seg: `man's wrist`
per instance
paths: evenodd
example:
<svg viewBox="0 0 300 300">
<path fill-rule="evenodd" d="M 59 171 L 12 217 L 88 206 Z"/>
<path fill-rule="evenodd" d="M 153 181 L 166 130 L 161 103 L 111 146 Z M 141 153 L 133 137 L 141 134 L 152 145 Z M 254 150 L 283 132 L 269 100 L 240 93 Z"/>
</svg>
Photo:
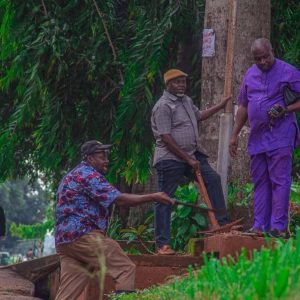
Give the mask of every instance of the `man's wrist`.
<svg viewBox="0 0 300 300">
<path fill-rule="evenodd" d="M 187 165 L 188 164 L 192 164 L 191 163 L 194 159 L 192 157 L 188 157 L 186 160 Z"/>
</svg>

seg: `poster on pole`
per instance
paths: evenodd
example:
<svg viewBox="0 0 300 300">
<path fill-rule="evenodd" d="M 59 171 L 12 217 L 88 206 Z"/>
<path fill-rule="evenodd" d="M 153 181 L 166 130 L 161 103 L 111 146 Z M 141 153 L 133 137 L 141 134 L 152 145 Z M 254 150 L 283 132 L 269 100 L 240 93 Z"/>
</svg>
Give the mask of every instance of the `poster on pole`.
<svg viewBox="0 0 300 300">
<path fill-rule="evenodd" d="M 215 33 L 213 29 L 204 29 L 203 32 L 203 36 L 202 53 L 202 57 L 213 57 L 215 54 Z"/>
</svg>

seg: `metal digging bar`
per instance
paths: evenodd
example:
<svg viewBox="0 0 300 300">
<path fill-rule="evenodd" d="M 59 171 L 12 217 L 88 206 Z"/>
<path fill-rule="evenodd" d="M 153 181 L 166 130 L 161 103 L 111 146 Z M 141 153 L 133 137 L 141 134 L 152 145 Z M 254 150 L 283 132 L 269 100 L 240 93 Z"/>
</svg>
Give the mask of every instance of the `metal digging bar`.
<svg viewBox="0 0 300 300">
<path fill-rule="evenodd" d="M 199 184 L 200 190 L 203 197 L 203 199 L 208 209 L 208 214 L 209 224 L 210 222 L 209 230 L 205 231 L 200 231 L 197 233 L 206 234 L 211 234 L 218 233 L 229 232 L 233 229 L 233 225 L 235 230 L 242 226 L 239 225 L 243 219 L 244 218 L 241 218 L 237 220 L 227 224 L 223 226 L 220 226 L 217 221 L 213 212 L 213 210 L 212 205 L 210 200 L 202 177 L 200 172 L 195 172 L 198 184 Z"/>
<path fill-rule="evenodd" d="M 180 205 L 188 207 L 191 207 L 192 209 L 200 211 L 206 213 L 210 212 L 214 212 L 216 214 L 226 213 L 226 209 L 210 209 L 206 207 L 202 207 L 192 203 L 183 202 L 177 199 L 173 198 L 171 199 L 175 201 L 174 205 Z"/>
</svg>

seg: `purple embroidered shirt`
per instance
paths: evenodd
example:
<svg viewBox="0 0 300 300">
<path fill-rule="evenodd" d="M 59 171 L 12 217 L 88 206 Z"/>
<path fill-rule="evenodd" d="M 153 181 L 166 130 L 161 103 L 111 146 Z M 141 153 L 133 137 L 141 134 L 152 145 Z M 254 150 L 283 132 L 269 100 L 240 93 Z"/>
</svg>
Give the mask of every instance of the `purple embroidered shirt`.
<svg viewBox="0 0 300 300">
<path fill-rule="evenodd" d="M 117 189 L 108 183 L 104 176 L 87 163 L 82 162 L 66 175 L 62 180 L 57 192 L 56 216 L 55 237 L 56 246 L 63 243 L 69 243 L 77 239 L 83 235 L 95 229 L 106 232 L 109 213 L 109 207 L 116 199 L 121 194 Z"/>
<path fill-rule="evenodd" d="M 267 71 L 260 70 L 255 64 L 250 67 L 246 73 L 242 84 L 238 98 L 239 104 L 247 107 L 250 130 L 248 145 L 249 154 L 253 155 L 289 146 L 296 147 L 300 142 L 300 137 L 296 119 L 295 113 L 289 113 L 276 120 L 271 124 L 268 115 L 269 110 L 275 103 L 284 106 L 283 93 L 283 88 L 286 84 L 294 91 L 300 93 L 300 72 L 293 66 L 276 58 L 271 69 Z"/>
</svg>

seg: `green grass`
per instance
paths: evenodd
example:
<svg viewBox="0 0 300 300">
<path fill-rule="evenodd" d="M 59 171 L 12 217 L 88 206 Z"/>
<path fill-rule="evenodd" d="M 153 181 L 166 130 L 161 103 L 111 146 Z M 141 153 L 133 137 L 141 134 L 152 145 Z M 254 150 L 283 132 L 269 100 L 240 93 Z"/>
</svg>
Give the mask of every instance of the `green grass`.
<svg viewBox="0 0 300 300">
<path fill-rule="evenodd" d="M 131 300 L 135 299 L 144 300 L 159 300 L 170 299 L 174 300 L 203 299 L 212 299 L 216 300 L 235 299 L 251 300 L 256 299 L 300 299 L 300 230 L 298 230 L 296 239 L 291 239 L 286 242 L 280 240 L 276 241 L 276 246 L 273 250 L 263 248 L 261 252 L 254 251 L 252 259 L 247 259 L 245 251 L 242 252 L 237 262 L 235 262 L 231 259 L 221 261 L 214 258 L 208 259 L 205 255 L 205 264 L 198 272 L 194 272 L 190 268 L 188 277 L 175 279 L 173 283 L 161 286 L 157 286 L 139 293 L 114 297 L 114 299 Z"/>
</svg>

